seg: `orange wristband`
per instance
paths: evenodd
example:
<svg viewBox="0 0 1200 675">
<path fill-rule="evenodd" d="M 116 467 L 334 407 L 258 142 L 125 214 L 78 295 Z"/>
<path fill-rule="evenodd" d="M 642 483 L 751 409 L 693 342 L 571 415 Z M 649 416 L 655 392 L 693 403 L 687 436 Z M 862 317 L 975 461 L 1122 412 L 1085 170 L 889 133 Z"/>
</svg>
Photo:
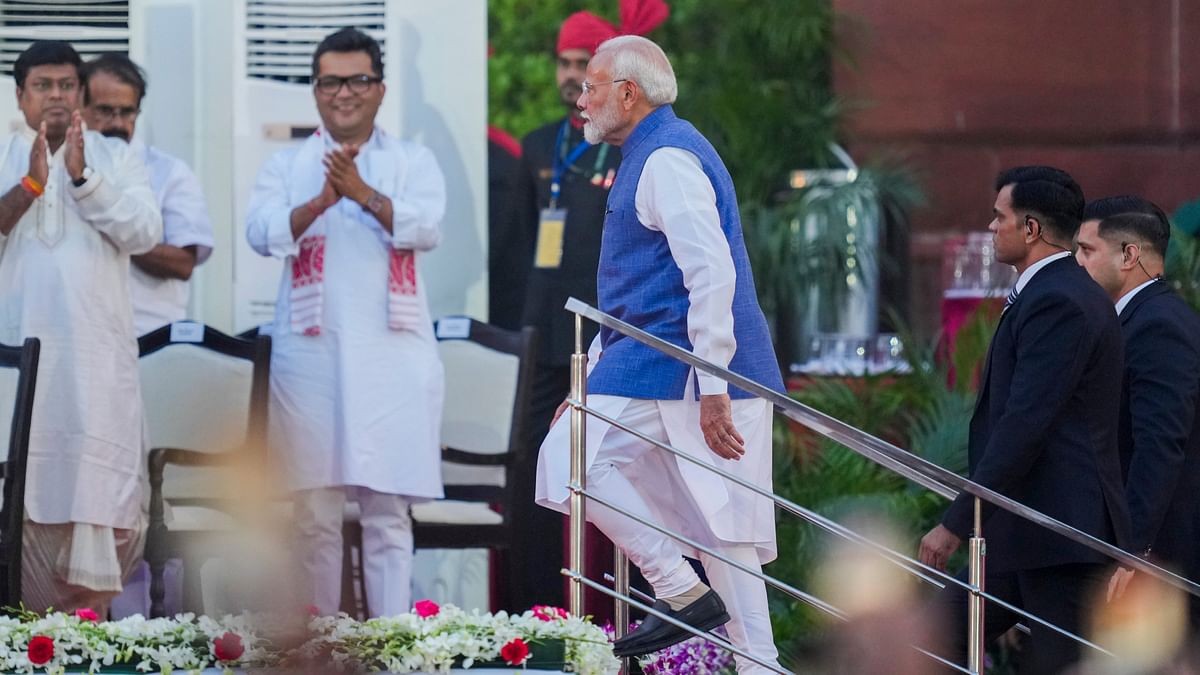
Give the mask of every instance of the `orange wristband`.
<svg viewBox="0 0 1200 675">
<path fill-rule="evenodd" d="M 30 176 L 26 175 L 21 179 L 20 184 L 29 194 L 35 198 L 40 197 L 44 192 L 44 187 Z"/>
</svg>

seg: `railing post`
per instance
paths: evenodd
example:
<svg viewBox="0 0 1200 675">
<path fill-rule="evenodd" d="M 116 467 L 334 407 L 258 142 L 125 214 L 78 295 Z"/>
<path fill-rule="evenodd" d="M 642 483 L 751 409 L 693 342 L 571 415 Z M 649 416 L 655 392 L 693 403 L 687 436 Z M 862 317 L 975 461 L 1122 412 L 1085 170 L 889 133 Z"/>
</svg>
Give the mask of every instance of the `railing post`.
<svg viewBox="0 0 1200 675">
<path fill-rule="evenodd" d="M 629 623 L 629 606 L 622 598 L 630 595 L 630 585 L 628 560 L 620 547 L 615 547 L 614 560 L 614 590 L 619 596 L 614 598 L 614 612 L 615 634 L 616 639 L 624 637 L 628 631 Z M 629 675 L 629 659 L 622 657 L 619 675 Z"/>
<path fill-rule="evenodd" d="M 985 652 L 984 629 L 985 600 L 980 593 L 984 591 L 984 576 L 986 547 L 981 525 L 981 498 L 974 497 L 974 523 L 973 534 L 969 541 L 969 583 L 973 589 L 968 598 L 968 670 L 979 675 L 984 672 L 984 660 Z"/>
<path fill-rule="evenodd" d="M 586 489 L 586 422 L 583 410 L 576 404 L 570 411 L 570 470 L 571 492 L 569 504 L 570 522 L 570 548 L 569 563 L 571 570 L 584 575 L 585 523 L 585 502 L 582 490 Z M 586 403 L 586 376 L 587 354 L 583 349 L 582 326 L 582 316 L 575 314 L 575 351 L 571 359 L 571 397 L 580 404 Z M 571 613 L 579 617 L 584 616 L 584 586 L 579 579 L 571 579 L 569 602 Z"/>
</svg>

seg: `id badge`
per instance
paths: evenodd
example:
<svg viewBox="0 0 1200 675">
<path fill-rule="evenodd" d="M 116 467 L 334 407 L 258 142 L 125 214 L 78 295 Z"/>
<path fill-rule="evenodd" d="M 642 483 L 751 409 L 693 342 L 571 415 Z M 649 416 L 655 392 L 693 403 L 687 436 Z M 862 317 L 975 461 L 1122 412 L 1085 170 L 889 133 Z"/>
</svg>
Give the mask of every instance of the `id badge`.
<svg viewBox="0 0 1200 675">
<path fill-rule="evenodd" d="M 541 211 L 540 216 L 534 264 L 535 268 L 554 269 L 560 267 L 563 253 L 563 240 L 565 225 L 566 209 L 547 209 Z"/>
</svg>

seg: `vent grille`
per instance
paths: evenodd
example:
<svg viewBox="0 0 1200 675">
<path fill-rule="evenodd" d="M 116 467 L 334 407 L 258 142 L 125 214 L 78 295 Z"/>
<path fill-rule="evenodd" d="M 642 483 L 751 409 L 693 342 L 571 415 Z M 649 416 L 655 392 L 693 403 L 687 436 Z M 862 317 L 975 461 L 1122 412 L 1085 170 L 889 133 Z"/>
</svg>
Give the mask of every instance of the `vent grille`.
<svg viewBox="0 0 1200 675">
<path fill-rule="evenodd" d="M 67 0 L 0 0 L 0 74 L 11 76 L 15 59 L 35 40 L 64 40 L 72 43 L 85 61 L 103 52 L 129 53 L 129 2 L 125 0 L 95 0 L 89 1 Z"/>
<path fill-rule="evenodd" d="M 386 45 L 384 40 L 385 0 L 348 1 L 335 3 L 328 0 L 248 0 L 247 5 L 247 77 L 306 84 L 311 82 L 312 56 L 321 40 L 330 33 L 347 26 L 353 26 L 374 37 L 380 44 L 386 56 Z"/>
</svg>

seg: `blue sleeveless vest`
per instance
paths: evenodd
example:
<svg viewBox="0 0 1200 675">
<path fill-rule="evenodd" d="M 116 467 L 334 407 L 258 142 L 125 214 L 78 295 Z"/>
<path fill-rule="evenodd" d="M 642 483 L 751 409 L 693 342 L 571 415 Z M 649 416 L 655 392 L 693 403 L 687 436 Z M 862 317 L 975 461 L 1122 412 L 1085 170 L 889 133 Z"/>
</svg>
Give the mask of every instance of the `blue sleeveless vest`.
<svg viewBox="0 0 1200 675">
<path fill-rule="evenodd" d="M 784 389 L 764 315 L 759 306 L 743 237 L 732 179 L 714 148 L 691 124 L 676 117 L 670 106 L 661 106 L 643 119 L 622 145 L 622 161 L 608 199 L 598 271 L 598 303 L 601 310 L 684 349 L 693 350 L 687 331 L 688 294 L 681 271 L 671 254 L 664 233 L 647 229 L 636 216 L 635 194 L 644 165 L 651 153 L 662 147 L 679 147 L 696 155 L 713 186 L 722 229 L 730 248 L 737 276 L 732 307 L 736 348 L 729 369 L 778 392 Z M 678 400 L 684 398 L 690 366 L 616 332 L 601 328 L 602 355 L 588 379 L 588 393 L 657 400 Z M 750 394 L 730 384 L 729 393 L 733 399 L 752 398 Z"/>
</svg>

